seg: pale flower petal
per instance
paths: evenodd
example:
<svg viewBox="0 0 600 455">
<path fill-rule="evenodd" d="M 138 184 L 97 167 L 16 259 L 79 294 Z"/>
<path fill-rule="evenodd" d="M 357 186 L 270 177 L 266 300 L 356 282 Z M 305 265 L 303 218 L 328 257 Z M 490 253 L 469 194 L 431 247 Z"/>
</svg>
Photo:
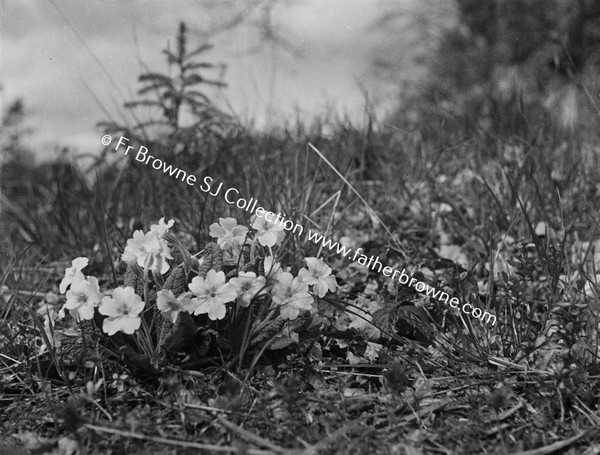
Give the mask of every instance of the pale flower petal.
<svg viewBox="0 0 600 455">
<path fill-rule="evenodd" d="M 226 282 L 225 274 L 222 271 L 218 272 L 212 269 L 207 273 L 206 278 L 196 276 L 188 286 L 190 290 L 196 297 L 198 304 L 193 310 L 193 314 L 199 314 L 208 313 L 210 319 L 221 319 L 225 316 L 226 310 L 225 303 L 235 300 L 238 294 L 235 287 Z M 188 305 L 188 312 L 190 307 Z"/>
<path fill-rule="evenodd" d="M 278 276 L 278 281 L 273 288 L 272 293 L 272 299 L 274 303 L 280 306 L 280 313 L 283 318 L 290 319 L 295 319 L 298 317 L 300 310 L 310 310 L 314 301 L 313 297 L 308 293 L 308 285 L 302 281 L 299 277 L 293 277 L 289 272 L 281 272 Z"/>
<path fill-rule="evenodd" d="M 120 318 L 106 318 L 103 322 L 103 331 L 111 336 L 120 331 L 127 334 L 133 334 L 140 327 L 141 323 L 141 318 L 132 316 L 124 316 Z"/>
<path fill-rule="evenodd" d="M 65 275 L 61 282 L 59 286 L 59 290 L 61 294 L 65 293 L 68 286 L 76 279 L 83 279 L 83 275 L 80 271 L 87 266 L 89 262 L 89 259 L 84 257 L 79 257 L 71 261 L 73 265 L 65 270 Z"/>
<path fill-rule="evenodd" d="M 226 314 L 226 308 L 224 304 L 221 304 L 213 303 L 209 306 L 208 311 L 208 317 L 212 320 L 219 320 L 224 318 Z"/>
<path fill-rule="evenodd" d="M 209 270 L 206 276 L 206 282 L 207 286 L 212 287 L 218 287 L 226 283 L 226 278 L 224 272 L 222 271 L 217 272 L 213 269 L 212 269 L 210 270 Z"/>
<path fill-rule="evenodd" d="M 247 307 L 254 298 L 260 294 L 263 294 L 266 281 L 265 277 L 257 277 L 254 272 L 240 272 L 237 277 L 231 279 L 230 284 L 234 286 L 238 294 L 238 300 L 241 306 Z"/>
<path fill-rule="evenodd" d="M 199 295 L 204 292 L 203 291 L 205 286 L 205 279 L 202 277 L 198 276 L 193 278 L 191 283 L 188 286 L 189 290 L 193 293 L 197 295 Z"/>
<path fill-rule="evenodd" d="M 93 319 L 94 315 L 94 307 L 93 307 L 89 305 L 84 305 L 86 306 L 81 306 L 77 309 L 79 317 L 82 320 L 89 320 Z"/>
<path fill-rule="evenodd" d="M 285 236 L 284 228 L 282 224 L 278 224 L 274 221 L 270 221 L 266 219 L 267 213 L 271 214 L 270 218 L 273 219 L 275 215 L 271 212 L 267 212 L 262 216 L 253 215 L 251 219 L 252 222 L 251 227 L 257 231 L 256 238 L 261 245 L 269 247 L 272 247 L 284 240 Z"/>
<path fill-rule="evenodd" d="M 162 234 L 167 230 L 166 226 L 172 225 L 171 221 L 169 225 L 163 224 L 162 228 L 155 225 L 155 229 L 145 234 L 140 230 L 134 232 L 133 238 L 128 240 L 125 250 L 122 256 L 123 261 L 130 263 L 136 263 L 145 270 L 152 270 L 161 274 L 166 273 L 170 267 L 166 259 L 173 259 L 167 242 L 162 238 Z"/>
<path fill-rule="evenodd" d="M 294 306 L 290 305 L 285 305 L 280 308 L 280 313 L 281 317 L 285 319 L 294 320 L 298 317 L 300 310 Z"/>
<path fill-rule="evenodd" d="M 183 308 L 178 298 L 175 297 L 171 290 L 162 290 L 157 293 L 157 307 L 165 318 L 175 322 L 177 318 L 179 313 Z"/>
<path fill-rule="evenodd" d="M 209 235 L 214 238 L 217 238 L 217 244 L 223 249 L 243 245 L 248 231 L 247 227 L 238 225 L 236 218 L 219 218 L 219 223 L 213 223 L 210 227 Z"/>
<path fill-rule="evenodd" d="M 99 287 L 97 278 L 93 277 L 89 277 L 72 283 L 70 288 L 66 294 L 67 300 L 64 307 L 77 314 L 78 318 L 82 320 L 89 320 L 93 318 L 94 312 L 94 308 L 100 303 L 102 296 Z"/>
<path fill-rule="evenodd" d="M 158 234 L 160 238 L 161 236 L 171 228 L 174 224 L 174 220 L 171 219 L 168 223 L 164 222 L 165 217 L 162 217 L 159 221 L 158 225 L 151 225 L 150 228 L 150 232 L 154 232 Z"/>
<path fill-rule="evenodd" d="M 118 287 L 113 291 L 112 296 L 107 296 L 103 298 L 99 309 L 99 313 L 109 317 L 103 321 L 103 330 L 111 336 L 118 331 L 130 334 L 134 333 L 140 326 L 141 322 L 140 314 L 143 310 L 145 305 L 140 296 L 136 295 L 132 287 Z"/>
<path fill-rule="evenodd" d="M 200 303 L 197 298 L 191 298 L 192 293 L 186 293 L 181 295 L 180 298 L 182 309 L 182 311 L 185 311 L 189 313 L 193 313 L 197 310 L 200 305 Z M 185 297 L 183 296 L 186 295 Z"/>
<path fill-rule="evenodd" d="M 313 285 L 313 290 L 320 298 L 326 295 L 328 291 L 335 291 L 337 288 L 337 283 L 334 276 L 330 274 L 332 269 L 321 260 L 313 257 L 309 257 L 305 259 L 309 269 L 303 268 L 299 271 L 298 275 L 302 281 L 309 285 Z"/>
</svg>

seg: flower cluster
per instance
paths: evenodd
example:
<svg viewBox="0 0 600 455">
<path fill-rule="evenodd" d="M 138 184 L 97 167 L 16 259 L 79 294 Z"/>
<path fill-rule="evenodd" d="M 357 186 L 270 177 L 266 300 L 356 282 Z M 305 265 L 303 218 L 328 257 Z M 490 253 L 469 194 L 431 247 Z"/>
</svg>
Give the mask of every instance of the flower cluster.
<svg viewBox="0 0 600 455">
<path fill-rule="evenodd" d="M 139 316 L 144 308 L 144 303 L 131 287 L 119 287 L 115 289 L 108 295 L 103 296 L 100 290 L 97 278 L 83 275 L 82 271 L 89 263 L 88 258 L 80 257 L 72 261 L 72 266 L 65 271 L 65 276 L 60 284 L 59 289 L 63 294 L 66 290 L 66 301 L 58 316 L 64 316 L 66 308 L 77 321 L 90 320 L 94 318 L 94 310 L 98 306 L 98 313 L 109 317 L 103 320 L 103 330 L 110 335 L 120 331 L 131 334 L 139 328 L 141 320 Z"/>
<path fill-rule="evenodd" d="M 264 277 L 252 271 L 238 270 L 235 265 L 228 265 L 232 270 L 226 275 L 224 271 L 211 269 L 192 278 L 184 292 L 180 290 L 176 296 L 171 289 L 160 288 L 164 280 L 156 281 L 155 307 L 164 318 L 174 323 L 182 312 L 197 315 L 206 314 L 211 321 L 225 319 L 229 309 L 246 308 L 256 301 L 271 303 L 269 309 L 278 311 L 282 319 L 295 320 L 302 311 L 312 310 L 315 296 L 324 297 L 328 291 L 336 291 L 337 285 L 331 269 L 321 260 L 314 257 L 305 258 L 307 268 L 301 268 L 295 277 L 272 257 L 272 248 L 281 243 L 284 238 L 283 229 L 261 217 L 254 216 L 251 225 L 255 235 L 250 236 L 248 227 L 238 225 L 234 218 L 220 218 L 218 223 L 211 224 L 209 235 L 215 239 L 225 258 L 229 255 L 236 265 L 245 245 L 249 245 L 253 251 L 267 246 L 270 254 L 263 255 Z M 104 317 L 101 329 L 110 336 L 118 332 L 132 334 L 140 328 L 144 311 L 153 304 L 152 298 L 144 295 L 151 302 L 147 302 L 130 286 L 124 286 L 102 293 L 96 278 L 83 275 L 82 271 L 88 264 L 88 258 L 76 258 L 66 272 L 60 286 L 61 293 L 66 293 L 66 302 L 61 312 L 63 316 L 65 309 L 79 321 L 94 319 L 95 309 Z M 152 225 L 149 232 L 136 231 L 128 241 L 122 259 L 130 265 L 137 264 L 142 270 L 147 281 L 149 270 L 155 275 L 164 275 L 171 269 L 174 274 L 178 266 L 168 262 L 173 259 L 165 234 L 174 224 L 173 219 L 166 223 L 162 217 L 157 225 Z"/>
<path fill-rule="evenodd" d="M 248 228 L 244 226 L 239 226 L 234 218 L 220 218 L 218 223 L 214 223 L 210 226 L 209 235 L 212 237 L 217 239 L 217 243 L 224 253 L 224 260 L 227 261 L 235 262 L 241 253 L 242 251 L 242 247 L 246 240 L 246 236 L 248 232 Z"/>
<path fill-rule="evenodd" d="M 60 284 L 59 289 L 61 293 L 66 293 L 66 302 L 58 315 L 63 315 L 66 308 L 77 320 L 89 320 L 93 318 L 94 314 L 94 309 L 100 303 L 102 296 L 99 287 L 97 278 L 84 276 L 81 270 L 88 266 L 89 259 L 81 257 L 73 260 L 70 268 L 66 269 L 64 277 Z"/>
</svg>

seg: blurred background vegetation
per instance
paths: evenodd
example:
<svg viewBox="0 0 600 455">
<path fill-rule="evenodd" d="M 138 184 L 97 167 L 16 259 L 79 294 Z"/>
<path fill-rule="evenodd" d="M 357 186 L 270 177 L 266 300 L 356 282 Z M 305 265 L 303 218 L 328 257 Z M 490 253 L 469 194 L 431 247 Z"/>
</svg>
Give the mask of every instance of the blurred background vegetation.
<svg viewBox="0 0 600 455">
<path fill-rule="evenodd" d="M 457 0 L 440 7 L 429 1 L 410 11 L 393 3 L 372 26 L 387 36 L 372 61 L 373 71 L 386 72 L 393 79 L 397 60 L 403 57 L 407 36 L 413 37 L 415 66 L 423 77 L 406 81 L 398 74 L 398 108 L 384 118 L 376 118 L 366 99 L 365 120 L 360 126 L 345 119 L 318 117 L 310 124 L 290 121 L 270 131 L 257 131 L 219 110 L 207 95 L 207 86 L 226 89 L 226 79 L 218 64 L 201 60 L 202 54 L 212 47 L 208 43 L 195 50 L 188 47 L 184 24 L 179 28 L 176 51 L 164 50 L 169 70 L 162 74 L 148 72 L 140 76 L 139 98 L 124 105 L 137 121 L 135 125 L 119 125 L 113 121 L 100 124 L 109 133 L 125 135 L 169 161 L 199 174 L 218 175 L 230 185 L 243 185 L 252 196 L 271 198 L 264 182 L 280 174 L 301 174 L 315 166 L 312 156 L 308 164 L 297 160 L 308 140 L 328 151 L 330 159 L 360 185 L 361 180 L 386 180 L 402 174 L 403 184 L 413 179 L 413 187 L 426 172 L 429 177 L 462 169 L 463 163 L 494 159 L 504 162 L 517 160 L 522 168 L 543 170 L 542 184 L 551 194 L 553 186 L 565 187 L 565 179 L 573 177 L 575 163 L 596 164 L 597 156 L 600 25 L 600 5 L 592 0 L 487 0 Z M 104 150 L 89 169 L 75 166 L 66 149 L 57 161 L 37 164 L 22 140 L 32 131 L 26 125 L 25 100 L 18 100 L 5 107 L 2 122 L 2 197 L 5 237 L 9 249 L 32 242 L 45 254 L 66 256 L 97 246 L 95 240 L 109 222 L 123 226 L 163 214 L 189 219 L 189 207 L 202 205 L 199 194 L 180 194 L 188 190 Z M 286 47 L 285 31 L 274 28 L 270 15 L 277 2 L 264 3 L 258 24 L 264 39 Z M 233 29 L 246 19 L 241 10 L 235 20 L 223 22 L 221 28 Z M 190 226 L 198 226 L 199 216 L 187 220 Z M 507 150 L 518 151 L 522 156 L 507 157 Z M 510 172 L 524 173 L 511 166 Z"/>
<path fill-rule="evenodd" d="M 165 71 L 140 74 L 138 96 L 122 106 L 136 124 L 105 121 L 98 124 L 107 133 L 129 137 L 133 145 L 144 145 L 164 160 L 200 176 L 209 175 L 305 225 L 307 217 L 321 229 L 330 224 L 325 210 L 318 210 L 336 191 L 341 190 L 340 207 L 354 207 L 353 196 L 306 146 L 313 142 L 382 215 L 396 233 L 428 231 L 414 241 L 423 247 L 440 244 L 439 221 L 430 216 L 443 201 L 458 208 L 444 224 L 453 241 L 467 249 L 470 263 L 489 261 L 489 246 L 497 243 L 502 235 L 523 236 L 540 220 L 573 233 L 584 240 L 596 237 L 599 193 L 598 76 L 600 41 L 600 6 L 594 1 L 491 0 L 487 1 L 459 0 L 439 9 L 431 2 L 422 2 L 407 21 L 407 10 L 394 4 L 372 25 L 387 36 L 372 63 L 373 70 L 394 76 L 395 63 L 402 55 L 407 35 L 427 43 L 411 54 L 420 77 L 398 80 L 397 109 L 378 119 L 366 93 L 364 122 L 357 125 L 346 118 L 317 116 L 310 123 L 291 119 L 268 130 L 257 130 L 219 109 L 210 97 L 210 87 L 227 91 L 226 76 L 218 62 L 207 61 L 208 41 L 199 47 L 192 46 L 184 23 L 176 32 L 176 45 L 164 49 Z M 207 240 L 206 227 L 220 216 L 240 216 L 231 206 L 137 163 L 108 146 L 102 153 L 89 152 L 95 159 L 89 167 L 78 166 L 66 148 L 57 160 L 39 163 L 24 141 L 33 128 L 27 124 L 26 100 L 18 100 L 5 108 L 2 120 L 2 254 L 10 264 L 27 249 L 31 260 L 64 260 L 81 255 L 94 257 L 99 268 L 109 271 L 133 230 L 164 216 L 176 218 L 180 230 L 189 236 L 189 248 L 199 250 Z M 276 2 L 266 2 L 260 16 L 264 39 L 286 47 L 285 31 L 274 29 L 269 15 Z M 334 229 L 347 223 L 341 216 Z M 223 27 L 236 27 L 240 21 L 232 21 Z M 481 238 L 472 244 L 473 231 Z"/>
</svg>

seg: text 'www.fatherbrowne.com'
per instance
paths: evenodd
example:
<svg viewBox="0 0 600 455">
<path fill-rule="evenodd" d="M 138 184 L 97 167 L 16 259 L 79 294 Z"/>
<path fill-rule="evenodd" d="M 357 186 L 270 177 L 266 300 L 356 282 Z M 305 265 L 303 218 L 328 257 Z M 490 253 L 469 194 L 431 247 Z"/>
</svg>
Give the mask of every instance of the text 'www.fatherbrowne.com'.
<svg viewBox="0 0 600 455">
<path fill-rule="evenodd" d="M 492 326 L 496 324 L 496 316 L 488 312 L 472 306 L 470 303 L 461 304 L 458 298 L 452 297 L 447 293 L 409 276 L 404 268 L 400 271 L 392 268 L 381 263 L 378 257 L 372 255 L 369 257 L 361 253 L 362 248 L 359 248 L 353 252 L 353 250 L 320 234 L 309 229 L 306 235 L 307 239 L 315 244 L 319 244 L 330 251 L 334 251 L 342 257 L 349 258 L 361 265 L 366 266 L 377 272 L 393 279 L 397 279 L 400 284 L 407 285 L 414 288 L 418 292 L 423 293 L 455 308 L 460 307 L 461 311 L 469 315 L 486 323 L 491 323 Z"/>
</svg>

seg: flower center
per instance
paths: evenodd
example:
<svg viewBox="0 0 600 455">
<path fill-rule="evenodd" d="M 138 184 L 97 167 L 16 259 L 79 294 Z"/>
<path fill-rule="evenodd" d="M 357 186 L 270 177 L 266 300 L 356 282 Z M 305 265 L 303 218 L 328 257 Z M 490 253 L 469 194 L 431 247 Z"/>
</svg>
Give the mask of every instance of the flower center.
<svg viewBox="0 0 600 455">
<path fill-rule="evenodd" d="M 77 302 L 81 304 L 86 303 L 87 301 L 87 295 L 83 293 L 79 293 L 77 297 Z"/>
<path fill-rule="evenodd" d="M 216 296 L 216 291 L 215 293 L 214 291 L 210 293 L 210 297 L 213 298 L 217 297 Z"/>
</svg>

